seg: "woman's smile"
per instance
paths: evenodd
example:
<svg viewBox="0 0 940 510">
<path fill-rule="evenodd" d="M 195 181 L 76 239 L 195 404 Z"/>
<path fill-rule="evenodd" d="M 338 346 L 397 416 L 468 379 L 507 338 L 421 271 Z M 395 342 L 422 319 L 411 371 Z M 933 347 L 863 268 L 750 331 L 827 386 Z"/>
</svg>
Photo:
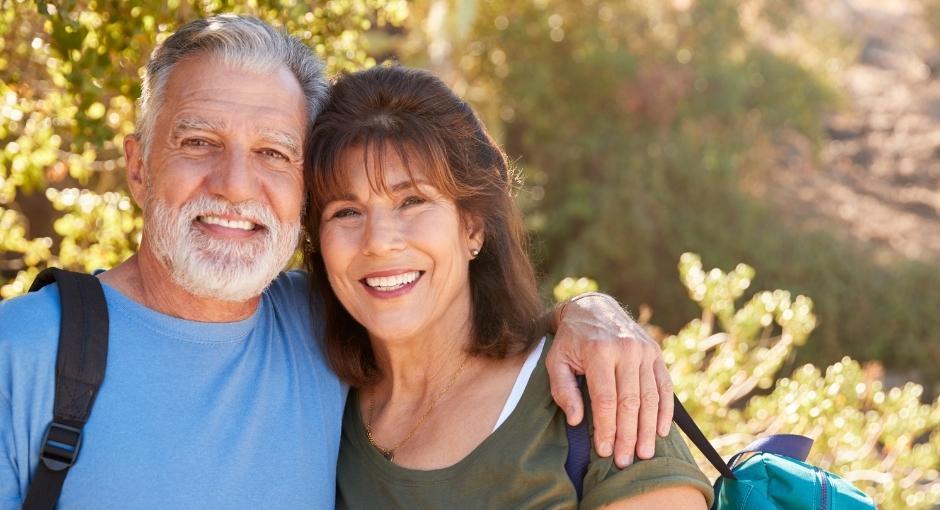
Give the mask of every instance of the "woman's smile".
<svg viewBox="0 0 940 510">
<path fill-rule="evenodd" d="M 363 285 L 369 294 L 375 297 L 384 299 L 401 296 L 411 291 L 416 285 L 424 273 L 423 271 L 410 271 L 402 272 L 393 270 L 373 273 L 360 280 Z"/>
</svg>

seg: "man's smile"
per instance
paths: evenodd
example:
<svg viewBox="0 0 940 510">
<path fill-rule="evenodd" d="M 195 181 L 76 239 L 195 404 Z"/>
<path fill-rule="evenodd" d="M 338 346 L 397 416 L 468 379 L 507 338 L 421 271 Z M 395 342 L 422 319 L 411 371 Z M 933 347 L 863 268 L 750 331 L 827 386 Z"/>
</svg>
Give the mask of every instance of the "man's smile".
<svg viewBox="0 0 940 510">
<path fill-rule="evenodd" d="M 226 218 L 212 215 L 202 215 L 197 218 L 197 220 L 205 224 L 221 226 L 230 229 L 249 231 L 255 230 L 262 227 L 261 226 L 252 221 L 245 219 Z"/>
</svg>

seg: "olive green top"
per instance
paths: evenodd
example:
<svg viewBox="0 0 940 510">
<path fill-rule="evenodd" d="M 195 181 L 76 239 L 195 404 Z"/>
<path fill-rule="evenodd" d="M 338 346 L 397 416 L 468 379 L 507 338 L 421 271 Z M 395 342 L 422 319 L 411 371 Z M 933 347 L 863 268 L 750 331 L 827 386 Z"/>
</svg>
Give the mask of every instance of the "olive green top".
<svg viewBox="0 0 940 510">
<path fill-rule="evenodd" d="M 337 509 L 525 509 L 557 509 L 578 507 L 577 495 L 564 467 L 568 450 L 565 417 L 551 398 L 544 358 L 550 344 L 549 340 L 518 404 L 506 421 L 468 455 L 450 467 L 426 471 L 403 468 L 387 460 L 368 443 L 356 391 L 351 391 L 345 409 L 337 475 Z M 666 438 L 657 437 L 654 459 L 637 461 L 622 471 L 614 465 L 611 457 L 601 459 L 593 451 L 584 483 L 584 493 L 580 508 L 596 508 L 612 502 L 670 486 L 692 486 L 703 492 L 710 508 L 714 494 L 709 481 L 696 465 L 675 426 Z"/>
</svg>

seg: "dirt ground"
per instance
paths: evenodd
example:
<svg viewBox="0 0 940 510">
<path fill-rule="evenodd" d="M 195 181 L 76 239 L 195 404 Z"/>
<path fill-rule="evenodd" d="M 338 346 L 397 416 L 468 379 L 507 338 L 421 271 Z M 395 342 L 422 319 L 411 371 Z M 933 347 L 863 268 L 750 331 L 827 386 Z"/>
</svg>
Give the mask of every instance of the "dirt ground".
<svg viewBox="0 0 940 510">
<path fill-rule="evenodd" d="M 828 137 L 819 159 L 800 158 L 784 172 L 778 172 L 776 200 L 784 204 L 795 220 L 835 229 L 856 240 L 878 260 L 886 262 L 900 258 L 940 261 L 940 46 L 931 35 L 916 0 L 841 0 L 831 12 L 834 20 L 859 48 L 857 57 L 838 78 L 847 102 L 844 109 L 828 116 L 826 127 Z"/>
</svg>

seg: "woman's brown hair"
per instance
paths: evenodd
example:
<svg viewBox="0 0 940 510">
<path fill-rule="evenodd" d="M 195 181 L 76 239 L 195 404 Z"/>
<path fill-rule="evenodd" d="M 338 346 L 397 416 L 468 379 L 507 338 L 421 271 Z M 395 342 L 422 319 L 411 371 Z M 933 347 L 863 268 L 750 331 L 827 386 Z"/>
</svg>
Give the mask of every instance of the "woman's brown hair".
<svg viewBox="0 0 940 510">
<path fill-rule="evenodd" d="M 535 339 L 535 320 L 541 309 L 533 270 L 527 256 L 527 239 L 521 216 L 511 197 L 518 179 L 504 155 L 468 104 L 455 95 L 440 79 L 425 71 L 397 66 L 381 66 L 337 78 L 328 103 L 318 117 L 306 143 L 305 180 L 310 203 L 304 221 L 310 241 L 304 254 L 313 290 L 323 296 L 327 358 L 340 378 L 358 388 L 373 384 L 381 378 L 365 329 L 344 309 L 329 284 L 319 248 L 319 225 L 326 204 L 343 193 L 349 184 L 342 158 L 352 147 L 361 147 L 365 158 L 371 161 L 369 180 L 374 189 L 385 191 L 381 165 L 383 151 L 394 150 L 407 169 L 422 168 L 431 184 L 455 202 L 463 218 L 482 222 L 485 239 L 479 254 L 469 265 L 472 307 L 470 352 L 474 354 L 499 358 L 525 350 Z"/>
</svg>

